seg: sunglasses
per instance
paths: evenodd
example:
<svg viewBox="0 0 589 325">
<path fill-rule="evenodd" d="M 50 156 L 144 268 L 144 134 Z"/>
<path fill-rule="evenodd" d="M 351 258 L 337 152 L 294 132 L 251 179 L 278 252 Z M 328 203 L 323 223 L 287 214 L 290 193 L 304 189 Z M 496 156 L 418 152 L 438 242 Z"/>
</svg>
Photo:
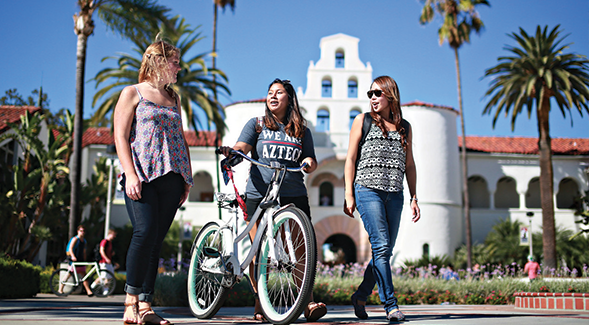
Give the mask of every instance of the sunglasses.
<svg viewBox="0 0 589 325">
<path fill-rule="evenodd" d="M 377 97 L 380 97 L 382 94 L 382 90 L 370 90 L 368 91 L 367 92 L 368 98 L 372 98 L 373 94 Z"/>
</svg>

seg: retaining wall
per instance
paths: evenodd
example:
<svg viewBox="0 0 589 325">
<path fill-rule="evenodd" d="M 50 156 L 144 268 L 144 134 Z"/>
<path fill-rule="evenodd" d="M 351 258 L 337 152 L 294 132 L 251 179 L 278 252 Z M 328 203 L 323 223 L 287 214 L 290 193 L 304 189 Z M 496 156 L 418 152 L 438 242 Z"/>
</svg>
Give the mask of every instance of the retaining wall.
<svg viewBox="0 0 589 325">
<path fill-rule="evenodd" d="M 589 293 L 554 293 L 532 292 L 520 292 L 514 294 L 515 300 L 515 307 L 525 309 L 559 310 L 574 310 L 589 311 Z"/>
</svg>

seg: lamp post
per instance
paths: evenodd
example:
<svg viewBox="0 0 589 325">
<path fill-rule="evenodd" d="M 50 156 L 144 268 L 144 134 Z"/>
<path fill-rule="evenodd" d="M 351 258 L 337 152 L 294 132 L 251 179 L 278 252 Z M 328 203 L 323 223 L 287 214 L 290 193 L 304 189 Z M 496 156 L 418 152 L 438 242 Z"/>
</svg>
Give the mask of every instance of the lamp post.
<svg viewBox="0 0 589 325">
<path fill-rule="evenodd" d="M 112 201 L 112 183 L 114 164 L 114 157 L 116 154 L 116 148 L 114 144 L 108 145 L 107 146 L 106 152 L 108 156 L 109 166 L 108 184 L 107 193 L 107 198 L 105 218 L 105 227 L 104 238 L 107 237 L 110 226 L 110 221 Z"/>
<path fill-rule="evenodd" d="M 533 256 L 533 250 L 532 233 L 533 235 L 532 228 L 532 221 L 534 214 L 534 212 L 530 212 L 532 211 L 526 213 L 526 216 L 529 217 L 529 248 L 530 252 L 529 255 L 532 256 Z"/>
<path fill-rule="evenodd" d="M 178 244 L 177 265 L 177 269 L 179 273 L 181 271 L 182 259 L 182 243 L 184 238 L 183 223 L 183 212 L 187 209 L 183 206 L 182 206 L 178 209 L 180 210 L 179 227 L 179 239 Z"/>
</svg>

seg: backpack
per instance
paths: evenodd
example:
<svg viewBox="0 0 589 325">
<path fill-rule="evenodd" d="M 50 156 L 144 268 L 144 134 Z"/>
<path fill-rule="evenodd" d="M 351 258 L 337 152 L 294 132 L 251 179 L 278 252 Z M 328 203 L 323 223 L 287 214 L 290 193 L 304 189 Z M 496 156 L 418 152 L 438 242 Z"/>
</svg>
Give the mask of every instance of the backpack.
<svg viewBox="0 0 589 325">
<path fill-rule="evenodd" d="M 370 129 L 373 119 L 370 113 L 365 113 L 363 122 L 362 127 L 362 134 L 361 139 L 359 143 L 359 148 L 361 148 L 365 141 L 367 135 Z M 402 128 L 405 129 L 405 133 L 407 133 L 409 128 L 409 122 L 404 119 L 402 119 L 401 124 Z"/>
<path fill-rule="evenodd" d="M 79 243 L 79 239 L 78 236 L 75 236 L 71 238 L 70 239 L 67 244 L 66 249 L 66 256 L 70 256 L 70 252 L 69 254 L 71 244 L 74 238 L 78 238 L 78 240 L 76 244 L 76 247 Z M 75 247 L 74 248 L 75 250 Z"/>
<path fill-rule="evenodd" d="M 102 257 L 100 253 L 100 246 L 101 242 L 99 242 L 94 248 L 93 252 L 94 256 L 94 261 L 99 262 L 102 258 Z"/>
</svg>

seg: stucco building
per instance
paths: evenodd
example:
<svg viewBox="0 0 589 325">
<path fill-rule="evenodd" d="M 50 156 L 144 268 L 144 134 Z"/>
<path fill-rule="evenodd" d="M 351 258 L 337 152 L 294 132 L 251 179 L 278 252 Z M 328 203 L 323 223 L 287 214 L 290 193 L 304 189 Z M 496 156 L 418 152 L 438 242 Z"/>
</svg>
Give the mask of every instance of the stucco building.
<svg viewBox="0 0 589 325">
<path fill-rule="evenodd" d="M 318 61 L 309 63 L 306 89 L 298 87 L 298 98 L 313 135 L 318 163 L 317 171 L 305 177 L 319 247 L 343 248 L 346 262 L 363 262 L 371 258 L 368 238 L 358 215 L 353 219 L 343 215 L 344 179 L 344 165 L 351 123 L 356 115 L 369 109 L 365 91 L 369 89 L 374 76 L 371 64 L 362 62 L 358 54 L 359 39 L 342 34 L 323 37 L 320 42 L 321 55 Z M 412 223 L 409 213 L 409 194 L 405 193 L 405 203 L 399 235 L 394 251 L 395 263 L 418 258 L 425 253 L 433 256 L 445 254 L 450 255 L 465 241 L 462 209 L 462 186 L 459 155 L 459 140 L 456 123 L 458 112 L 450 107 L 414 101 L 402 105 L 403 116 L 411 123 L 413 131 L 413 148 L 417 170 L 417 194 L 423 218 L 417 223 Z M 542 221 L 540 205 L 537 138 L 467 136 L 466 140 L 469 177 L 473 241 L 482 242 L 495 223 L 506 218 L 528 222 L 527 212 L 533 212 L 533 231 L 539 231 Z M 589 138 L 575 139 L 553 139 L 554 188 L 555 218 L 557 226 L 577 231 L 580 225 L 574 223 L 574 198 L 589 188 L 588 170 L 589 162 Z M 212 201 L 213 193 L 218 190 L 214 134 L 202 132 L 198 138 L 194 131 L 187 131 L 195 183 L 183 210 L 176 216 L 196 227 L 220 218 L 216 203 Z M 265 99 L 259 99 L 231 104 L 226 107 L 226 122 L 230 130 L 222 141 L 223 145 L 233 146 L 247 120 L 264 114 Z M 84 142 L 82 180 L 89 177 L 96 158 L 106 154 L 106 146 L 114 142 L 109 128 L 95 128 L 85 131 Z M 119 190 L 112 206 L 112 226 L 121 226 L 129 222 Z M 239 190 L 244 190 L 249 167 L 244 163 L 236 167 L 236 180 Z M 320 259 L 333 258 L 331 251 L 319 249 Z M 233 187 L 221 185 L 221 191 L 233 192 Z"/>
</svg>

